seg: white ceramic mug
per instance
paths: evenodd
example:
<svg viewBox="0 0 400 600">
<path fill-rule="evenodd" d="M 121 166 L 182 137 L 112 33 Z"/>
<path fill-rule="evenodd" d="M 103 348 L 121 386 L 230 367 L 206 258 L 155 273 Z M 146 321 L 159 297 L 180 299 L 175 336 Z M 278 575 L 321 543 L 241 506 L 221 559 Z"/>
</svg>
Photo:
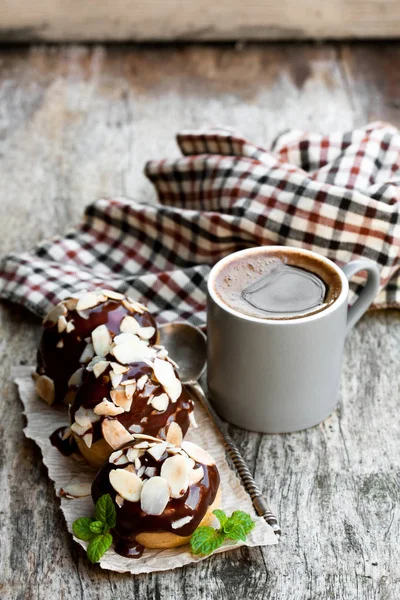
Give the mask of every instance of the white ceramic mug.
<svg viewBox="0 0 400 600">
<path fill-rule="evenodd" d="M 342 356 L 346 334 L 370 306 L 379 288 L 379 271 L 375 263 L 365 260 L 355 260 L 341 269 L 328 259 L 318 254 L 297 248 L 271 246 L 248 249 L 227 256 L 213 267 L 208 280 L 207 328 L 208 334 L 208 387 L 211 400 L 218 413 L 226 420 L 242 428 L 259 432 L 276 433 L 297 431 L 318 424 L 331 414 L 338 401 Z M 236 310 L 227 305 L 215 291 L 215 278 L 226 262 L 259 252 L 264 255 L 268 252 L 280 251 L 300 253 L 324 262 L 339 274 L 341 282 L 340 294 L 332 304 L 319 312 L 290 320 L 282 320 L 252 317 Z M 355 304 L 348 310 L 349 278 L 361 271 L 367 271 L 368 277 L 366 284 Z"/>
</svg>

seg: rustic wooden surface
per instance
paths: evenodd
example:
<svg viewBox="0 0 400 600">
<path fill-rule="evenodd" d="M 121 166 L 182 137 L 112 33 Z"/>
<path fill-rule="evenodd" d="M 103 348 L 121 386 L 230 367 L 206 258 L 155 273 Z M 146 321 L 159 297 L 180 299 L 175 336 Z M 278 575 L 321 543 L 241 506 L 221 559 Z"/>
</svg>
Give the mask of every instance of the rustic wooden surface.
<svg viewBox="0 0 400 600">
<path fill-rule="evenodd" d="M 399 38 L 400 5 L 397 0 L 270 0 L 244 2 L 237 0 L 218 2 L 214 0 L 139 0 L 97 0 L 93 2 L 78 0 L 41 0 L 37 3 L 30 0 L 0 0 L 0 40 L 11 41 L 159 41 L 283 40 L 304 39 Z"/>
<path fill-rule="evenodd" d="M 230 428 L 280 519 L 284 533 L 279 547 L 235 551 L 175 572 L 135 577 L 104 572 L 89 563 L 67 532 L 37 447 L 23 437 L 24 416 L 9 371 L 14 364 L 33 362 L 40 329 L 36 319 L 12 304 L 0 306 L 1 385 L 0 454 L 0 597 L 8 600 L 101 599 L 147 598 L 172 599 L 246 598 L 276 600 L 384 600 L 400 598 L 400 504 L 399 399 L 400 319 L 397 311 L 365 316 L 347 340 L 342 389 L 343 408 L 321 425 L 305 432 L 288 435 L 264 436 Z M 267 144 L 282 128 L 299 127 L 328 131 L 362 124 L 379 117 L 400 124 L 400 46 L 393 44 L 374 45 L 277 46 L 148 48 L 49 47 L 1 49 L 0 55 L 0 253 L 27 249 L 40 238 L 62 232 L 78 220 L 84 204 L 103 194 L 124 194 L 153 200 L 152 190 L 140 172 L 145 159 L 178 153 L 172 136 L 180 128 L 218 122 L 235 126 L 257 142 Z"/>
</svg>

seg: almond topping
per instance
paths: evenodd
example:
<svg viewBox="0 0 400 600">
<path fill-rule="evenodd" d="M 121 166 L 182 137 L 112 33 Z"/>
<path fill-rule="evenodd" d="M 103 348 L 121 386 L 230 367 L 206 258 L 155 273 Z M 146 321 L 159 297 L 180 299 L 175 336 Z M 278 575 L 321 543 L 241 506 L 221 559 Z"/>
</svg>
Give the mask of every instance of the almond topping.
<svg viewBox="0 0 400 600">
<path fill-rule="evenodd" d="M 78 387 L 80 384 L 82 380 L 84 368 L 78 368 L 71 376 L 69 380 L 68 381 L 68 387 Z"/>
<path fill-rule="evenodd" d="M 110 347 L 112 342 L 110 333 L 106 325 L 101 325 L 94 329 L 91 335 L 94 348 L 96 355 L 104 357 L 110 352 Z"/>
<path fill-rule="evenodd" d="M 60 316 L 66 316 L 68 311 L 67 310 L 63 303 L 60 303 L 53 307 L 52 307 L 45 317 L 43 321 L 43 323 L 50 322 L 55 325 L 57 323 Z"/>
<path fill-rule="evenodd" d="M 189 515 L 187 516 L 172 522 L 170 526 L 174 529 L 178 529 L 182 527 L 192 521 L 193 517 L 193 515 Z"/>
<path fill-rule="evenodd" d="M 212 456 L 198 445 L 188 441 L 183 441 L 181 445 L 182 448 L 195 462 L 206 465 L 211 466 L 215 464 L 215 462 Z"/>
<path fill-rule="evenodd" d="M 95 355 L 94 350 L 92 343 L 88 343 L 82 353 L 79 360 L 80 363 L 85 364 L 89 363 L 94 356 Z"/>
<path fill-rule="evenodd" d="M 91 432 L 83 435 L 83 440 L 89 449 L 91 448 L 93 440 L 93 435 Z"/>
<path fill-rule="evenodd" d="M 141 479 L 134 473 L 125 469 L 119 469 L 115 470 L 111 470 L 109 474 L 109 479 L 112 486 L 117 493 L 124 499 L 131 502 L 136 502 L 140 499 L 143 483 Z"/>
<path fill-rule="evenodd" d="M 145 340 L 149 340 L 150 339 L 154 336 L 155 332 L 155 328 L 151 326 L 147 326 L 149 327 L 140 327 L 137 333 L 138 333 L 139 337 Z"/>
<path fill-rule="evenodd" d="M 123 374 L 121 373 L 115 373 L 115 371 L 111 370 L 109 373 L 111 380 L 111 381 L 113 388 L 117 388 L 120 384 L 122 380 L 123 376 Z"/>
<path fill-rule="evenodd" d="M 70 482 L 62 488 L 61 487 L 59 494 L 61 497 L 74 498 L 78 498 L 83 497 L 90 496 L 91 492 L 91 483 L 84 483 Z"/>
<path fill-rule="evenodd" d="M 67 333 L 71 333 L 75 328 L 75 324 L 74 326 L 72 319 L 71 321 L 68 321 L 66 327 L 66 331 Z"/>
<path fill-rule="evenodd" d="M 133 437 L 125 428 L 120 422 L 115 419 L 111 419 L 105 418 L 102 423 L 102 428 L 103 436 L 106 441 L 113 449 L 117 449 L 126 443 L 133 441 Z"/>
<path fill-rule="evenodd" d="M 118 374 L 122 374 L 126 373 L 129 369 L 128 367 L 121 365 L 120 364 L 115 362 L 110 362 L 111 366 L 114 372 Z"/>
<path fill-rule="evenodd" d="M 195 416 L 193 411 L 189 412 L 189 419 L 190 423 L 193 428 L 198 428 L 198 425 L 196 421 Z"/>
<path fill-rule="evenodd" d="M 141 391 L 142 390 L 143 390 L 146 383 L 148 379 L 148 375 L 146 374 L 145 374 L 141 376 L 137 382 L 137 389 Z"/>
<path fill-rule="evenodd" d="M 94 411 L 97 415 L 106 416 L 116 416 L 124 412 L 124 408 L 116 405 L 104 398 L 101 402 L 94 407 Z"/>
<path fill-rule="evenodd" d="M 64 315 L 61 315 L 58 319 L 57 323 L 57 327 L 58 333 L 62 333 L 67 327 L 67 323 L 66 319 Z"/>
<path fill-rule="evenodd" d="M 72 298 L 74 297 L 63 300 L 63 303 L 67 309 L 67 310 L 72 311 L 76 309 L 79 299 L 77 298 Z"/>
<path fill-rule="evenodd" d="M 199 466 L 198 468 L 190 470 L 189 473 L 189 481 L 190 485 L 194 485 L 202 480 L 204 476 L 204 471 L 202 466 Z"/>
<path fill-rule="evenodd" d="M 129 401 L 132 401 L 133 394 L 135 393 L 136 389 L 136 384 L 130 384 L 125 387 L 125 392 L 126 396 Z"/>
<path fill-rule="evenodd" d="M 123 455 L 123 450 L 115 450 L 109 457 L 109 462 L 112 463 Z"/>
<path fill-rule="evenodd" d="M 166 480 L 159 476 L 156 476 L 145 481 L 142 488 L 141 495 L 141 508 L 146 514 L 153 515 L 161 515 L 165 509 L 169 501 L 169 487 Z"/>
<path fill-rule="evenodd" d="M 170 423 L 167 434 L 166 438 L 167 442 L 174 445 L 175 446 L 180 447 L 183 439 L 183 433 L 181 428 L 178 423 L 174 422 Z"/>
<path fill-rule="evenodd" d="M 162 395 L 154 396 L 152 398 L 151 403 L 155 410 L 160 411 L 158 412 L 163 412 L 168 408 L 169 402 L 169 398 L 167 394 L 165 393 L 160 394 Z"/>
<path fill-rule="evenodd" d="M 95 377 L 98 378 L 105 370 L 108 366 L 109 365 L 109 361 L 105 361 L 101 360 L 102 361 L 99 361 L 94 365 L 93 370 Z"/>
<path fill-rule="evenodd" d="M 45 375 L 40 375 L 37 379 L 35 383 L 35 389 L 38 394 L 42 400 L 44 400 L 47 404 L 52 405 L 55 399 L 55 388 L 54 383 L 52 379 Z"/>
<path fill-rule="evenodd" d="M 156 468 L 154 467 L 146 467 L 144 473 L 150 478 L 154 477 L 156 473 Z"/>
<path fill-rule="evenodd" d="M 71 426 L 71 430 L 75 433 L 80 437 L 82 437 L 91 426 L 89 423 L 89 426 L 82 426 L 80 425 L 76 422 L 74 422 Z"/>
<path fill-rule="evenodd" d="M 76 411 L 74 419 L 76 423 L 83 427 L 90 427 L 92 423 L 97 422 L 100 418 L 92 409 L 88 409 L 82 406 Z"/>
<path fill-rule="evenodd" d="M 155 352 L 148 344 L 135 335 L 124 333 L 114 338 L 115 346 L 113 346 L 112 351 L 115 357 L 120 363 L 127 364 L 140 361 L 144 358 L 153 356 Z M 122 336 L 129 336 L 129 340 L 127 337 L 121 344 L 115 341 Z"/>
<path fill-rule="evenodd" d="M 121 293 L 117 292 L 113 290 L 105 289 L 106 290 L 102 290 L 102 294 L 108 298 L 112 299 L 113 300 L 121 300 L 121 301 L 126 297 Z"/>
<path fill-rule="evenodd" d="M 63 348 L 64 346 L 64 341 L 62 338 L 61 341 L 60 339 L 56 345 L 57 348 Z"/>
<path fill-rule="evenodd" d="M 137 334 L 138 332 L 141 328 L 139 324 L 134 317 L 130 316 L 125 316 L 122 320 L 120 324 L 120 331 L 123 333 L 128 333 Z"/>
<path fill-rule="evenodd" d="M 157 379 L 163 386 L 165 390 L 173 403 L 180 397 L 182 391 L 182 387 L 181 383 L 177 378 L 175 374 L 174 369 L 171 363 L 167 361 L 156 358 L 154 362 L 154 374 Z"/>
<path fill-rule="evenodd" d="M 165 452 L 167 447 L 167 443 L 166 442 L 162 442 L 160 443 L 155 445 L 147 450 L 148 454 L 149 454 L 157 461 L 159 461 Z"/>
<path fill-rule="evenodd" d="M 88 292 L 81 296 L 78 301 L 76 308 L 77 311 L 83 311 L 94 307 L 101 303 L 106 301 L 108 299 L 101 292 L 97 291 Z"/>
<path fill-rule="evenodd" d="M 182 455 L 178 454 L 168 458 L 162 464 L 160 475 L 168 482 L 170 489 L 170 494 L 172 498 L 179 498 L 183 496 L 189 486 L 188 465 L 185 459 Z"/>
<path fill-rule="evenodd" d="M 133 463 L 138 456 L 139 454 L 139 450 L 137 450 L 134 448 L 129 448 L 127 451 L 126 455 L 129 461 Z"/>
<path fill-rule="evenodd" d="M 118 494 L 116 494 L 115 501 L 119 508 L 121 508 L 122 507 L 124 503 L 124 499 Z"/>
</svg>

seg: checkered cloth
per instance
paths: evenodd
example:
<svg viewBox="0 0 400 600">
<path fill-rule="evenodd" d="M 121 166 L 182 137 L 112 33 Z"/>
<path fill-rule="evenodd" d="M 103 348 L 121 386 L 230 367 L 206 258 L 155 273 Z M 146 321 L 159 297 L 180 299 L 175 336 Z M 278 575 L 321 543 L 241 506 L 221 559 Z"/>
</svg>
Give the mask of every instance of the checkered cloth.
<svg viewBox="0 0 400 600">
<path fill-rule="evenodd" d="M 202 326 L 205 321 L 206 280 L 212 264 L 233 251 L 260 245 L 283 244 L 314 250 L 342 265 L 355 258 L 366 257 L 378 263 L 381 273 L 381 288 L 375 303 L 376 308 L 400 307 L 399 253 L 400 249 L 400 132 L 389 124 L 375 123 L 345 134 L 335 133 L 327 136 L 291 131 L 279 136 L 271 152 L 255 146 L 233 130 L 217 129 L 181 133 L 177 138 L 183 157 L 174 160 L 152 161 L 146 165 L 146 173 L 157 189 L 160 205 L 152 206 L 123 198 L 98 200 L 87 207 L 81 224 L 63 237 L 40 243 L 32 252 L 6 256 L 0 264 L 0 296 L 19 303 L 42 316 L 52 304 L 79 290 L 106 286 L 128 294 L 148 305 L 160 322 L 183 319 Z M 352 283 L 350 302 L 358 295 L 362 281 Z"/>
</svg>

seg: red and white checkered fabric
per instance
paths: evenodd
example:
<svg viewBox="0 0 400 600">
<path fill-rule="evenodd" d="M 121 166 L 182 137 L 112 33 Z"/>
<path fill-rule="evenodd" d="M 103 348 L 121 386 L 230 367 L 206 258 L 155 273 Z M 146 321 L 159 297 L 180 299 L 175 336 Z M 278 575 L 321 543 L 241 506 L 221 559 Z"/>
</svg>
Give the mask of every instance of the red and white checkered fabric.
<svg viewBox="0 0 400 600">
<path fill-rule="evenodd" d="M 310 249 L 327 256 L 340 266 L 358 257 L 367 257 L 379 265 L 381 273 L 381 289 L 375 303 L 377 308 L 400 307 L 400 132 L 389 124 L 375 123 L 347 133 L 335 133 L 327 136 L 291 131 L 279 136 L 271 152 L 255 146 L 235 131 L 219 129 L 180 133 L 177 138 L 184 157 L 174 160 L 152 161 L 146 165 L 146 173 L 156 187 L 161 205 L 151 206 L 127 199 L 100 199 L 87 207 L 81 224 L 63 237 L 41 243 L 32 252 L 7 256 L 0 262 L 0 296 L 19 303 L 42 316 L 52 304 L 79 290 L 106 286 L 128 294 L 147 305 L 161 321 L 184 319 L 201 326 L 205 321 L 206 280 L 212 265 L 222 257 L 236 250 L 259 245 L 281 244 Z M 351 300 L 360 292 L 360 280 L 352 283 Z"/>
</svg>

